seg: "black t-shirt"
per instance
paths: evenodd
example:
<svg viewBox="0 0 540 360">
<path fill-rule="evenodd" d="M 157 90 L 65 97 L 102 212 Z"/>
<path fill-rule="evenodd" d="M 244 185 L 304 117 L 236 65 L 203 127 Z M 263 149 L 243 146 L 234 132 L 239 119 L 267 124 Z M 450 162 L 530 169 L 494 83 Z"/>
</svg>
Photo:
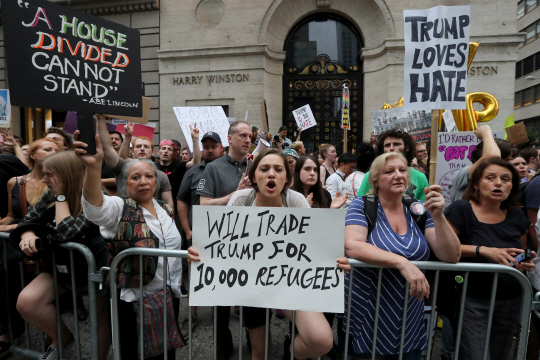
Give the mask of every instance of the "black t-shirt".
<svg viewBox="0 0 540 360">
<path fill-rule="evenodd" d="M 445 215 L 448 221 L 453 224 L 460 233 L 458 237 L 462 245 L 469 245 L 499 248 L 523 248 L 519 237 L 527 232 L 530 223 L 523 213 L 520 209 L 512 209 L 507 211 L 506 217 L 502 222 L 495 224 L 488 224 L 479 222 L 468 200 L 458 200 L 451 204 L 445 211 Z M 493 275 L 485 273 L 471 273 L 469 277 L 469 287 L 467 294 L 473 297 L 485 299 L 490 298 L 492 285 Z M 500 274 L 497 289 L 497 299 L 508 299 L 517 297 L 521 295 L 520 287 L 510 275 Z M 482 263 L 494 263 L 488 259 L 483 257 L 465 257 L 459 260 L 463 262 Z"/>
<path fill-rule="evenodd" d="M 115 174 L 107 165 L 105 161 L 106 160 L 103 160 L 102 167 L 101 175 L 101 179 L 104 179 L 115 178 Z"/>
<path fill-rule="evenodd" d="M 10 195 L 7 191 L 7 184 L 9 180 L 14 177 L 19 176 L 30 173 L 30 169 L 19 160 L 19 159 L 12 155 L 6 154 L 0 154 L 0 217 L 2 218 L 6 216 L 8 212 L 8 198 Z"/>
<path fill-rule="evenodd" d="M 181 183 L 185 174 L 187 170 L 187 162 L 176 161 L 167 166 L 162 165 L 158 162 L 156 165 L 158 169 L 164 172 L 167 176 L 171 185 L 173 200 L 176 199 Z M 175 209 L 176 207 L 176 201 L 175 203 Z"/>
</svg>

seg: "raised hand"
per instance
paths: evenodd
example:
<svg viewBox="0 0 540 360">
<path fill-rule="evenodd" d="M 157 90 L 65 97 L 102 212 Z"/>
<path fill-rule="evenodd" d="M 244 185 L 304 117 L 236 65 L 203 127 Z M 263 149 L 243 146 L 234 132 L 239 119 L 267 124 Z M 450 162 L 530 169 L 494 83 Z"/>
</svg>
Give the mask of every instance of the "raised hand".
<svg viewBox="0 0 540 360">
<path fill-rule="evenodd" d="M 194 123 L 192 127 L 192 125 L 189 125 L 190 130 L 191 132 L 191 136 L 193 140 L 197 140 L 199 139 L 199 135 L 200 131 L 197 127 L 197 123 Z"/>
<path fill-rule="evenodd" d="M 132 123 L 128 121 L 129 122 L 125 125 L 124 126 L 124 135 L 127 137 L 132 137 L 133 135 L 134 127 L 134 123 Z"/>
<path fill-rule="evenodd" d="M 313 203 L 313 193 L 310 193 L 306 198 L 307 201 L 310 207 L 312 207 Z"/>
<path fill-rule="evenodd" d="M 336 194 L 335 198 L 332 201 L 330 208 L 333 209 L 338 209 L 342 207 L 345 204 L 349 194 L 348 192 L 344 195 L 340 197 L 341 192 L 338 191 Z"/>
<path fill-rule="evenodd" d="M 426 209 L 430 212 L 431 216 L 434 217 L 444 216 L 444 212 L 445 204 L 444 198 L 442 194 L 442 190 L 441 186 L 437 185 L 433 185 L 428 188 L 424 188 L 425 196 L 426 194 L 425 201 L 425 205 Z"/>
<path fill-rule="evenodd" d="M 87 167 L 94 167 L 98 166 L 101 168 L 102 163 L 104 155 L 103 149 L 99 135 L 95 135 L 96 149 L 96 154 L 92 155 L 86 153 L 88 152 L 84 149 L 89 145 L 80 141 L 79 140 L 79 129 L 74 134 L 74 140 L 73 146 L 75 149 L 75 153 L 80 160 L 85 163 Z"/>
</svg>

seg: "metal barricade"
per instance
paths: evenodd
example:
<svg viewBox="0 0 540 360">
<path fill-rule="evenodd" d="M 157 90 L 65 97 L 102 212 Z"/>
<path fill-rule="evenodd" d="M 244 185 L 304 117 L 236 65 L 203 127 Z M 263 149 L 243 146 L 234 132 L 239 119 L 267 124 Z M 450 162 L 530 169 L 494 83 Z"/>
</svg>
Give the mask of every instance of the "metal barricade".
<svg viewBox="0 0 540 360">
<path fill-rule="evenodd" d="M 511 267 L 502 265 L 466 263 L 453 264 L 425 261 L 427 262 L 413 262 L 420 270 L 435 270 L 435 280 L 432 288 L 433 304 L 437 302 L 437 293 L 441 271 L 456 271 L 465 272 L 460 308 L 456 340 L 456 350 L 454 359 L 458 360 L 460 341 L 467 288 L 470 273 L 494 273 L 492 290 L 490 299 L 489 316 L 483 360 L 487 359 L 489 346 L 490 330 L 494 314 L 495 300 L 499 274 L 507 274 L 513 277 L 522 289 L 519 320 L 519 324 L 522 328 L 516 341 L 515 358 L 524 359 L 526 354 L 530 317 L 533 305 L 540 310 L 540 303 L 533 303 L 533 295 L 531 286 L 527 278 L 522 273 Z M 121 260 L 129 256 L 138 256 L 142 266 L 142 256 L 156 256 L 163 257 L 164 263 L 163 289 L 167 286 L 167 257 L 174 257 L 187 258 L 187 251 L 151 249 L 145 248 L 130 248 L 117 255 L 111 265 L 110 272 L 111 282 L 113 354 L 115 360 L 120 360 L 120 339 L 117 308 L 118 300 L 118 292 L 116 278 L 116 268 Z M 377 299 L 375 308 L 372 359 L 375 359 L 376 342 L 378 330 L 378 322 L 383 268 L 351 259 L 350 263 L 352 267 L 348 291 L 349 297 L 347 308 L 348 317 L 344 320 L 346 325 L 345 338 L 345 346 L 343 359 L 348 359 L 349 349 L 349 335 L 352 285 L 358 268 L 378 268 Z M 426 360 L 430 360 L 433 347 L 433 338 L 432 333 L 437 320 L 436 307 L 432 306 L 427 331 L 428 345 L 427 349 Z M 401 331 L 399 359 L 402 360 L 405 337 L 405 327 L 409 294 L 409 284 L 406 282 L 403 316 Z M 213 358 L 217 358 L 217 307 L 214 307 L 213 350 Z M 240 307 L 239 338 L 239 359 L 242 359 L 242 322 L 243 314 L 242 307 Z M 191 330 L 192 320 L 191 311 L 188 311 L 189 321 L 189 336 L 188 349 L 189 359 L 192 359 L 192 338 Z M 293 312 L 292 326 L 291 349 L 294 349 L 296 311 Z M 269 327 L 269 308 L 266 312 L 266 339 L 268 339 Z M 139 299 L 142 305 L 142 276 L 139 290 Z M 269 359 L 268 348 L 268 340 L 265 344 L 265 359 Z M 166 350 L 168 338 L 164 333 L 164 345 Z M 163 327 L 167 329 L 166 320 L 166 308 Z M 291 351 L 291 360 L 294 360 L 294 351 Z M 167 359 L 167 354 L 165 350 L 163 358 Z M 142 326 L 139 335 L 142 339 Z M 142 344 L 139 345 L 143 354 Z M 142 318 L 142 312 L 138 315 Z"/>
<path fill-rule="evenodd" d="M 103 276 L 95 271 L 96 263 L 93 255 L 89 248 L 81 244 L 72 242 L 68 242 L 60 244 L 60 248 L 68 250 L 69 254 L 71 271 L 71 283 L 73 304 L 76 352 L 78 360 L 82 359 L 79 324 L 77 318 L 77 294 L 75 276 L 76 274 L 73 253 L 75 251 L 83 255 L 86 261 L 87 265 L 89 308 L 91 351 L 90 355 L 92 360 L 98 360 L 98 332 L 96 290 L 96 282 L 102 282 Z M 8 309 L 0 309 L 0 311 L 7 311 L 9 333 L 12 344 L 9 351 L 16 354 L 32 359 L 39 359 L 45 350 L 44 341 L 44 334 L 41 332 L 41 352 L 31 349 L 31 343 L 30 328 L 28 323 L 24 322 L 25 330 L 24 334 L 26 347 L 21 345 L 22 335 L 18 346 L 13 344 L 14 340 L 12 318 L 9 309 L 8 283 L 6 282 L 4 292 Z M 56 256 L 53 252 L 52 261 L 56 307 L 56 315 L 58 327 L 58 332 L 61 333 L 59 320 L 61 316 L 60 311 L 60 302 L 58 289 L 57 276 Z M 10 234 L 0 232 L 0 239 L 4 244 L 3 258 L 4 266 L 0 271 L 3 271 L 6 279 L 10 276 L 7 255 L 7 246 L 12 246 L 6 243 Z M 23 272 L 24 271 L 22 261 L 19 266 L 21 280 L 21 288 L 25 288 Z M 62 341 L 60 335 L 59 344 L 60 359 L 64 358 Z M 40 273 L 39 264 L 37 261 L 37 272 Z"/>
</svg>

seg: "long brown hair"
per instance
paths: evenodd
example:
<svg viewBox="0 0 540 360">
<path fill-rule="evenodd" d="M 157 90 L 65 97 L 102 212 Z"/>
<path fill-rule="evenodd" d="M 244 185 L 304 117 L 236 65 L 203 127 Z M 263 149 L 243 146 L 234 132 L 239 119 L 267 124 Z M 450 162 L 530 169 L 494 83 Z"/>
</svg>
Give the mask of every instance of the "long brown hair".
<svg viewBox="0 0 540 360">
<path fill-rule="evenodd" d="M 43 166 L 55 172 L 59 178 L 59 179 L 66 187 L 66 200 L 69 206 L 71 216 L 75 217 L 80 215 L 83 211 L 81 201 L 83 183 L 86 167 L 84 163 L 78 159 L 73 151 L 62 151 L 49 156 L 42 162 Z"/>
<path fill-rule="evenodd" d="M 312 208 L 327 208 L 329 204 L 328 203 L 326 195 L 323 190 L 322 184 L 319 178 L 320 176 L 320 165 L 317 158 L 312 155 L 305 155 L 299 157 L 296 163 L 295 170 L 293 186 L 292 185 L 291 189 L 304 194 L 304 185 L 301 180 L 300 173 L 306 161 L 309 160 L 314 161 L 316 169 L 315 172 L 317 179 L 316 183 L 311 187 L 308 193 L 313 193 L 313 201 Z"/>
<path fill-rule="evenodd" d="M 41 181 L 44 175 L 42 169 L 42 163 L 34 159 L 30 156 L 34 154 L 39 150 L 44 147 L 44 143 L 52 143 L 57 146 L 59 151 L 65 150 L 63 144 L 55 140 L 45 138 L 34 141 L 30 146 L 28 152 L 28 159 L 30 167 L 33 170 L 30 174 L 32 178 L 37 180 L 38 184 L 35 189 L 32 197 L 28 200 L 29 206 L 34 206 L 38 201 L 46 190 L 47 186 L 43 183 Z"/>
</svg>

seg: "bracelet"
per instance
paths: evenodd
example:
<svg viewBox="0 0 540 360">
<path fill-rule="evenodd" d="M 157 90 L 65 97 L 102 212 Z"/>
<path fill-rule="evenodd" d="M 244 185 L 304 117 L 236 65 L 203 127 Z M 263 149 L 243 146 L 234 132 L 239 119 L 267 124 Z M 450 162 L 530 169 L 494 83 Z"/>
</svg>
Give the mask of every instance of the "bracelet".
<svg viewBox="0 0 540 360">
<path fill-rule="evenodd" d="M 480 252 L 480 247 L 482 246 L 477 246 L 476 249 L 476 253 L 477 257 L 481 257 Z"/>
</svg>

